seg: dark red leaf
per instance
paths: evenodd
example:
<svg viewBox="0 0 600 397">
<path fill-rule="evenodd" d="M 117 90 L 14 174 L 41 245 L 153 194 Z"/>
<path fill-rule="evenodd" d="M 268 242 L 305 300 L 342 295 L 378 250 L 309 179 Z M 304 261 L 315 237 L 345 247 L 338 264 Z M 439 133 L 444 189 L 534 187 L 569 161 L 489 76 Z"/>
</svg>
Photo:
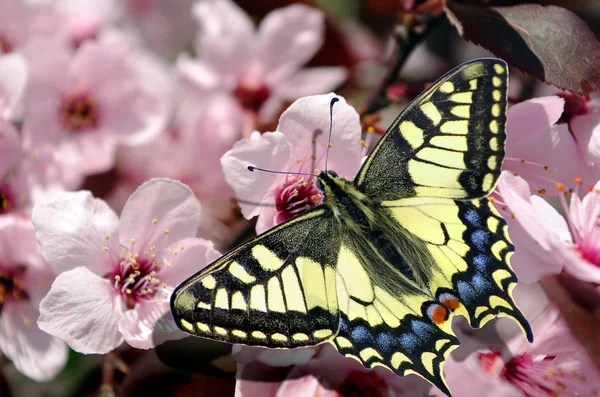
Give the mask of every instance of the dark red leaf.
<svg viewBox="0 0 600 397">
<path fill-rule="evenodd" d="M 510 64 L 540 79 L 557 87 L 582 94 L 588 94 L 600 87 L 600 44 L 594 34 L 582 20 L 570 11 L 560 7 L 529 4 L 507 7 L 496 7 L 474 6 L 447 2 L 446 13 L 451 22 L 464 38 L 481 46 L 505 60 Z"/>
</svg>

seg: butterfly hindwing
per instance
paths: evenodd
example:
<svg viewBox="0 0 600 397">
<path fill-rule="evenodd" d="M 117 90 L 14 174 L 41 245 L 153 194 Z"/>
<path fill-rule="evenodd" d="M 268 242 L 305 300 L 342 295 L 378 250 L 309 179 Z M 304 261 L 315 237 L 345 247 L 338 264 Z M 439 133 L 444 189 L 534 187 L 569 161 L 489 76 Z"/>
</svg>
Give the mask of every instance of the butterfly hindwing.
<svg viewBox="0 0 600 397">
<path fill-rule="evenodd" d="M 366 194 L 384 201 L 419 196 L 452 198 L 456 199 L 479 198 L 489 194 L 495 185 L 500 173 L 504 150 L 506 116 L 507 66 L 503 61 L 496 59 L 483 59 L 465 63 L 442 77 L 414 100 L 397 118 L 379 142 L 359 172 L 355 180 L 357 187 Z"/>
<path fill-rule="evenodd" d="M 510 293 L 518 281 L 510 266 L 509 259 L 514 249 L 508 237 L 506 223 L 487 199 L 459 200 L 418 197 L 381 203 L 382 208 L 389 213 L 389 218 L 425 244 L 424 258 L 428 258 L 436 264 L 430 268 L 434 271 L 426 282 L 429 290 L 436 299 L 454 312 L 464 314 L 473 328 L 479 328 L 496 316 L 512 317 L 521 327 L 530 341 L 532 337 L 530 328 L 526 320 L 514 304 Z"/>
<path fill-rule="evenodd" d="M 339 324 L 334 267 L 339 247 L 336 236 L 332 231 L 332 216 L 326 208 L 317 208 L 278 226 L 253 239 L 230 252 L 179 286 L 172 295 L 173 312 L 179 327 L 189 333 L 228 342 L 274 347 L 292 347 L 312 345 L 331 339 L 338 332 Z"/>
<path fill-rule="evenodd" d="M 431 296 L 417 288 L 411 288 L 411 281 L 397 283 L 394 289 L 384 285 L 378 277 L 367 277 L 367 273 L 379 271 L 385 273 L 392 270 L 383 258 L 378 258 L 376 247 L 366 255 L 355 250 L 362 243 L 357 240 L 355 245 L 348 241 L 348 248 L 343 242 L 337 268 L 337 291 L 340 314 L 340 330 L 333 343 L 340 353 L 358 361 L 368 368 L 383 366 L 401 376 L 415 373 L 425 378 L 442 390 L 448 392 L 441 370 L 441 365 L 449 353 L 458 346 L 459 340 L 453 335 L 449 325 L 450 311 L 436 302 Z M 342 238 L 349 240 L 358 237 L 348 233 Z M 440 327 L 441 322 L 446 323 L 446 327 Z M 360 289 L 355 286 L 360 282 Z"/>
</svg>

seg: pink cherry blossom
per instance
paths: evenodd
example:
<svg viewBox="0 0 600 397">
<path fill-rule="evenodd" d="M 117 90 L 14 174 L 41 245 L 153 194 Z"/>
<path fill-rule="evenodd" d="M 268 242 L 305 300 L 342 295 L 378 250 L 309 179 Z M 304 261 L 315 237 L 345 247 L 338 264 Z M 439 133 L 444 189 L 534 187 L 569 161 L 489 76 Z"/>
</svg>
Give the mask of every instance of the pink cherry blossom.
<svg viewBox="0 0 600 397">
<path fill-rule="evenodd" d="M 39 247 L 35 239 L 35 232 L 30 220 L 9 216 L 1 216 L 0 221 L 0 349 L 15 365 L 20 372 L 37 381 L 51 380 L 63 367 L 67 359 L 67 348 L 61 340 L 41 331 L 35 323 L 39 313 L 39 303 L 49 289 L 52 282 L 55 277 L 55 273 L 42 258 Z"/>
<path fill-rule="evenodd" d="M 600 224 L 598 220 L 600 213 L 600 183 L 596 184 L 593 189 L 581 200 L 577 190 L 572 194 L 569 207 L 563 195 L 559 196 L 563 207 L 564 218 L 553 207 L 540 197 L 533 195 L 525 181 L 504 171 L 498 185 L 504 202 L 520 227 L 525 231 L 529 238 L 519 240 L 518 248 L 529 251 L 529 262 L 515 265 L 516 272 L 526 280 L 533 281 L 540 278 L 543 274 L 558 273 L 562 270 L 581 280 L 600 284 Z M 564 190 L 564 186 L 559 185 L 557 190 Z"/>
<path fill-rule="evenodd" d="M 600 372 L 587 356 L 584 350 L 578 343 L 556 310 L 549 306 L 531 321 L 536 340 L 530 345 L 519 331 L 507 339 L 504 346 L 487 346 L 473 337 L 461 336 L 462 346 L 450 355 L 444 367 L 446 381 L 454 394 L 463 397 L 478 397 L 483 395 L 496 397 L 593 396 L 600 391 Z M 459 352 L 467 346 L 475 351 L 462 362 L 457 359 Z M 446 395 L 434 388 L 429 395 L 442 397 Z M 515 294 L 516 304 L 520 303 Z"/>
<path fill-rule="evenodd" d="M 117 168 L 121 178 L 109 201 L 113 208 L 121 208 L 126 197 L 140 184 L 154 177 L 163 177 L 178 180 L 190 186 L 203 206 L 200 236 L 217 242 L 226 236 L 227 230 L 223 222 L 231 216 L 234 193 L 225 180 L 220 163 L 221 157 L 241 135 L 241 118 L 231 98 L 223 94 L 214 94 L 209 96 L 188 95 L 176 101 L 170 123 L 163 133 L 148 143 L 134 147 L 123 148 L 118 155 Z"/>
<path fill-rule="evenodd" d="M 346 74 L 344 68 L 334 67 L 301 68 L 322 45 L 324 33 L 324 16 L 322 12 L 304 5 L 296 4 L 273 11 L 264 18 L 257 30 L 250 19 L 232 0 L 217 0 L 196 3 L 192 10 L 201 27 L 196 39 L 196 52 L 202 56 L 199 60 L 193 60 L 186 56 L 179 56 L 178 67 L 183 77 L 202 91 L 223 91 L 235 96 L 240 106 L 249 113 L 265 118 L 272 117 L 284 100 L 293 100 L 302 96 L 318 94 L 332 90 L 344 81 Z"/>
<path fill-rule="evenodd" d="M 577 139 L 570 133 L 567 124 L 556 124 L 564 110 L 564 100 L 556 95 L 527 100 L 512 106 L 507 112 L 507 126 L 506 157 L 503 165 L 503 169 L 523 177 L 538 194 L 545 194 L 554 195 L 558 194 L 555 188 L 556 183 L 561 182 L 569 188 L 575 188 L 575 178 L 582 175 L 585 163 L 583 155 L 578 148 Z M 568 163 L 563 159 L 569 159 Z"/>
<path fill-rule="evenodd" d="M 84 353 L 106 353 L 116 348 L 124 340 L 132 346 L 145 349 L 153 347 L 168 339 L 175 339 L 186 335 L 178 330 L 169 313 L 169 300 L 172 290 L 187 277 L 220 255 L 206 241 L 194 238 L 199 225 L 200 205 L 189 188 L 179 182 L 166 179 L 153 179 L 136 190 L 124 206 L 120 220 L 104 201 L 93 198 L 88 191 L 56 193 L 53 200 L 35 205 L 32 215 L 37 237 L 45 260 L 60 273 L 40 305 L 39 328 L 64 340 L 75 350 Z"/>
<path fill-rule="evenodd" d="M 151 138 L 158 132 L 157 128 L 148 128 L 149 124 L 155 121 L 156 104 L 137 78 L 129 61 L 130 52 L 127 47 L 107 47 L 95 42 L 87 42 L 73 54 L 60 40 L 39 38 L 29 42 L 23 51 L 31 65 L 30 78 L 25 99 L 26 113 L 23 128 L 24 145 L 28 150 L 50 143 L 67 160 L 73 161 L 81 173 L 87 174 L 105 171 L 114 165 L 114 159 L 117 142 L 138 143 Z"/>
<path fill-rule="evenodd" d="M 276 131 L 263 134 L 254 131 L 251 137 L 237 142 L 221 159 L 226 180 L 235 191 L 243 214 L 247 219 L 258 215 L 257 231 L 262 232 L 296 215 L 321 203 L 322 195 L 316 185 L 314 177 L 298 175 L 292 173 L 306 173 L 311 174 L 316 170 L 324 170 L 330 121 L 330 102 L 334 94 L 303 97 L 294 103 L 282 114 Z M 332 136 L 328 162 L 329 169 L 334 170 L 342 177 L 352 179 L 358 171 L 362 157 L 361 130 L 358 113 L 342 99 L 338 96 L 339 100 L 333 107 Z M 290 174 L 284 175 L 256 171 L 248 172 L 249 165 Z"/>
<path fill-rule="evenodd" d="M 32 3 L 22 0 L 2 0 L 0 3 L 0 53 L 9 53 L 15 51 L 20 51 L 29 39 L 36 36 L 52 36 L 58 33 L 60 23 L 60 19 L 54 10 L 51 4 L 42 3 Z"/>
<path fill-rule="evenodd" d="M 144 44 L 160 55 L 168 59 L 174 59 L 182 51 L 192 46 L 196 24 L 191 12 L 192 6 L 196 0 L 180 0 L 176 2 L 157 0 L 124 0 L 123 6 L 128 22 L 140 36 Z"/>
</svg>

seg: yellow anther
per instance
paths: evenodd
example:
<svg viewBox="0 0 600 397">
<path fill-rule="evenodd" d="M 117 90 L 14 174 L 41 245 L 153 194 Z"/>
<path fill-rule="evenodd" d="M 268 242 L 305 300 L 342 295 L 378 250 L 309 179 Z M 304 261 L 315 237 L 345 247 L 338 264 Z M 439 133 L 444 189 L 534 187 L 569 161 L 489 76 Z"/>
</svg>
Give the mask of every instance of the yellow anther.
<svg viewBox="0 0 600 397">
<path fill-rule="evenodd" d="M 158 219 L 157 218 L 153 218 L 155 219 L 152 219 L 152 224 L 157 224 L 158 223 Z"/>
<path fill-rule="evenodd" d="M 131 240 L 130 238 L 130 244 L 134 245 L 136 242 L 136 240 L 132 238 Z"/>
<path fill-rule="evenodd" d="M 169 233 L 169 230 L 168 229 L 164 229 L 163 233 L 166 235 L 170 234 Z"/>
<path fill-rule="evenodd" d="M 110 234 L 106 234 L 104 237 L 104 239 L 109 240 L 110 238 Z"/>
<path fill-rule="evenodd" d="M 109 248 L 107 247 L 103 247 L 103 249 L 101 249 L 105 252 L 108 252 L 109 250 Z"/>
</svg>

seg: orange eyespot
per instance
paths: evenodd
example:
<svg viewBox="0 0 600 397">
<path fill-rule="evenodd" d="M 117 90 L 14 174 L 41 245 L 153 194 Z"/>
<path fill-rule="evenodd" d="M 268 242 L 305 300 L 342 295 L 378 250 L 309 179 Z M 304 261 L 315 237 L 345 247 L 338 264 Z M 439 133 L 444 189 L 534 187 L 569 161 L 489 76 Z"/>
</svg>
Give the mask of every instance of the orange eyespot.
<svg viewBox="0 0 600 397">
<path fill-rule="evenodd" d="M 458 301 L 458 299 L 451 297 L 446 297 L 442 299 L 441 298 L 441 303 L 447 307 L 452 311 L 453 311 L 460 307 L 460 301 Z"/>
<path fill-rule="evenodd" d="M 428 313 L 432 321 L 437 325 L 441 324 L 446 321 L 448 317 L 448 313 L 447 311 L 443 306 L 439 305 L 434 305 L 430 307 L 429 306 Z"/>
</svg>

